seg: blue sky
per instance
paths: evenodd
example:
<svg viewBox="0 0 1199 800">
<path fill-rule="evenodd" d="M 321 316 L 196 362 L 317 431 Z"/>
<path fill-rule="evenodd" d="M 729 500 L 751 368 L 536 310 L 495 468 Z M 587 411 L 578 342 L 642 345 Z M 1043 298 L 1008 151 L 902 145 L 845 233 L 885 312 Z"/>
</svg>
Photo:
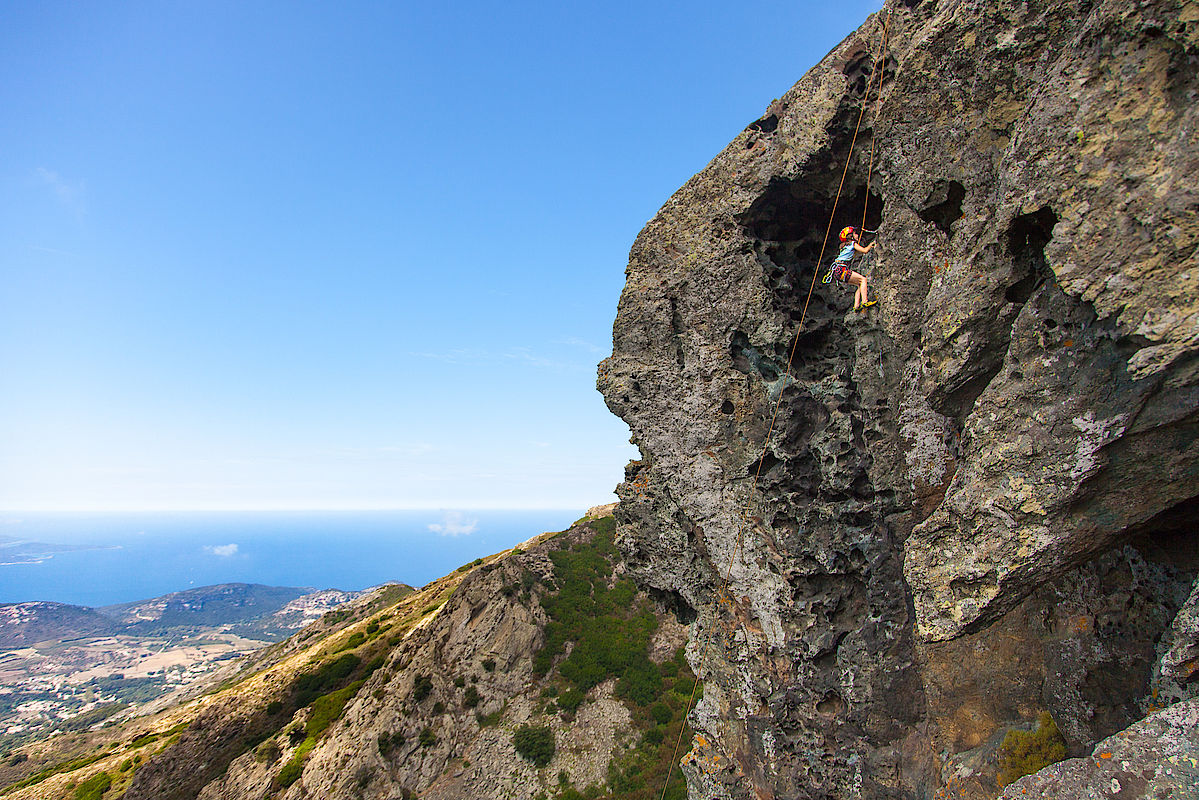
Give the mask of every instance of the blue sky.
<svg viewBox="0 0 1199 800">
<path fill-rule="evenodd" d="M 607 355 L 628 247 L 660 204 L 880 4 L 869 2 L 604 3 L 194 2 L 62 3 L 51 0 L 0 6 L 0 510 L 450 508 L 581 508 L 609 500 L 626 461 L 637 456 L 623 423 L 608 412 L 594 386 L 595 364 Z"/>
</svg>

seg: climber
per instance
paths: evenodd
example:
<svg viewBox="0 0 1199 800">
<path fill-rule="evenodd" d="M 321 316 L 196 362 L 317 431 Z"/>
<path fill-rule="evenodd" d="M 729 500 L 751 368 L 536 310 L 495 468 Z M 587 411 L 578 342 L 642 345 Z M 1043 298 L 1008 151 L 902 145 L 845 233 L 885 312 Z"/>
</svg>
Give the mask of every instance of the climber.
<svg viewBox="0 0 1199 800">
<path fill-rule="evenodd" d="M 850 225 L 840 231 L 841 250 L 821 282 L 831 283 L 833 279 L 851 283 L 856 287 L 854 306 L 855 311 L 876 304 L 877 300 L 867 300 L 867 277 L 851 269 L 851 262 L 856 253 L 868 254 L 875 246 L 876 242 L 864 247 L 859 244 L 860 234 Z"/>
</svg>

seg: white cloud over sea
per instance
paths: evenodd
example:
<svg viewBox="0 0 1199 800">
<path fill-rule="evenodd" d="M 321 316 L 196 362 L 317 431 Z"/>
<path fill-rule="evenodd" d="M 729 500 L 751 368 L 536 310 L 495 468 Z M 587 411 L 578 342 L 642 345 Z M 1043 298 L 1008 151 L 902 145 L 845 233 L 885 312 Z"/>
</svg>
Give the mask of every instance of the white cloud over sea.
<svg viewBox="0 0 1199 800">
<path fill-rule="evenodd" d="M 204 547 L 204 551 L 209 554 L 221 557 L 231 557 L 237 554 L 239 550 L 239 546 L 235 543 L 221 545 L 209 545 Z"/>
<path fill-rule="evenodd" d="M 478 518 L 468 517 L 463 513 L 456 511 L 444 512 L 441 523 L 432 523 L 427 526 L 429 530 L 444 536 L 451 536 L 468 535 L 474 532 L 478 526 Z"/>
</svg>

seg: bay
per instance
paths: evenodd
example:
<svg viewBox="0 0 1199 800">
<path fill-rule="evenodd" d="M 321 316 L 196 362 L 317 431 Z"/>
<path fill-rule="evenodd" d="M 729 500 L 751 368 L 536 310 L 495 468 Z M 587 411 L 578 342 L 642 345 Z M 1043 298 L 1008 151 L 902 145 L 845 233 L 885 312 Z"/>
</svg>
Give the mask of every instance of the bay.
<svg viewBox="0 0 1199 800">
<path fill-rule="evenodd" d="M 565 529 L 583 513 L 575 510 L 463 511 L 219 512 L 0 513 L 0 555 L 5 543 L 32 542 L 66 546 L 37 556 L 35 562 L 0 564 L 0 602 L 52 601 L 93 607 L 147 599 L 200 586 L 236 582 L 324 589 L 360 590 L 393 580 L 419 587 L 477 558 L 504 550 L 540 533 Z"/>
</svg>

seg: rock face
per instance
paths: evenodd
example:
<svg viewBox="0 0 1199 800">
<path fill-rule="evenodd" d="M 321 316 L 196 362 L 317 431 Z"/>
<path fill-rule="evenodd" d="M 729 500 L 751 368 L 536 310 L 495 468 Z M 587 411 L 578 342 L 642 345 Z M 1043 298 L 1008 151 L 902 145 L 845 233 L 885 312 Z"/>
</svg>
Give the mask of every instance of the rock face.
<svg viewBox="0 0 1199 800">
<path fill-rule="evenodd" d="M 1075 756 L 1159 706 L 1195 694 L 1199 393 L 1199 5 L 1179 0 L 893 2 L 842 43 L 669 200 L 634 242 L 614 330 L 614 355 L 601 364 L 598 384 L 610 408 L 628 423 L 641 453 L 619 488 L 620 541 L 636 577 L 696 618 L 688 656 L 706 683 L 693 720 L 702 732 L 686 765 L 691 798 L 928 797 L 951 782 L 969 797 L 995 797 L 995 748 L 1005 730 L 1051 710 Z M 853 313 L 851 287 L 814 280 L 835 251 L 836 230 L 864 224 L 881 242 L 863 267 L 879 305 Z"/>
</svg>

